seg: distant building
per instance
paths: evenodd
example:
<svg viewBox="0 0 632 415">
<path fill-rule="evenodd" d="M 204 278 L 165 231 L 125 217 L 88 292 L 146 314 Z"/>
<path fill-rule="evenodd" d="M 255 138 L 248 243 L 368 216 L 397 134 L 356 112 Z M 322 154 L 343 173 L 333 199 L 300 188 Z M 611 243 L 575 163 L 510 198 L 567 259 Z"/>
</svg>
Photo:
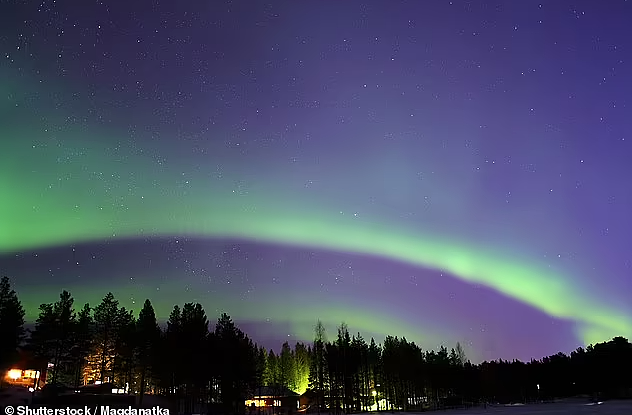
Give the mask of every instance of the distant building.
<svg viewBox="0 0 632 415">
<path fill-rule="evenodd" d="M 26 388 L 40 389 L 46 384 L 46 376 L 48 364 L 46 362 L 36 358 L 26 351 L 20 349 L 19 354 L 19 360 L 10 369 L 6 371 L 3 377 L 3 383 L 13 386 L 22 386 Z"/>
<path fill-rule="evenodd" d="M 317 394 L 309 389 L 303 393 L 299 398 L 299 411 L 306 411 L 313 406 L 315 407 L 318 401 L 317 398 Z"/>
<path fill-rule="evenodd" d="M 50 393 L 46 393 L 48 387 L 43 390 L 41 395 L 36 402 L 45 406 L 70 407 L 82 407 L 90 405 L 94 405 L 109 406 L 113 408 L 125 408 L 135 405 L 136 399 L 135 395 L 126 394 L 125 390 L 111 383 L 94 383 L 94 384 L 82 386 L 76 390 L 69 390 L 62 388 L 57 389 L 56 385 L 49 385 L 55 389 Z"/>
<path fill-rule="evenodd" d="M 83 394 L 102 395 L 121 394 L 125 394 L 126 390 L 117 386 L 112 383 L 108 382 L 104 383 L 97 381 L 97 382 L 80 387 L 77 392 Z"/>
<path fill-rule="evenodd" d="M 249 411 L 263 414 L 268 413 L 291 413 L 296 412 L 299 408 L 299 401 L 300 395 L 286 388 L 262 386 L 262 387 L 255 389 L 254 394 L 244 402 Z"/>
</svg>

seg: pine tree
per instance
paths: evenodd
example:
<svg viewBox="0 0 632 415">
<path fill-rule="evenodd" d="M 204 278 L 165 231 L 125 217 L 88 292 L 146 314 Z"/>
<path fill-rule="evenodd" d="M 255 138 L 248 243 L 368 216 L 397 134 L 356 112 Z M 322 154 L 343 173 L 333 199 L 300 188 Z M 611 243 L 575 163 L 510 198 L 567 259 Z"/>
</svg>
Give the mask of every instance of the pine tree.
<svg viewBox="0 0 632 415">
<path fill-rule="evenodd" d="M 101 383 L 113 381 L 113 367 L 119 331 L 118 325 L 120 318 L 118 302 L 111 292 L 105 296 L 100 304 L 95 307 L 94 312 L 94 345 L 95 349 L 94 362 L 96 364 L 97 378 Z"/>
<path fill-rule="evenodd" d="M 350 411 L 353 369 L 350 365 L 351 361 L 350 348 L 351 350 L 351 340 L 347 325 L 343 322 L 338 328 L 338 337 L 336 343 L 338 355 L 338 372 L 341 397 L 342 409 L 347 415 Z"/>
<path fill-rule="evenodd" d="M 52 384 L 60 383 L 70 383 L 75 377 L 72 352 L 75 345 L 76 315 L 74 309 L 74 301 L 70 293 L 64 290 L 60 295 L 60 299 L 54 303 L 41 305 L 35 328 L 31 334 L 29 342 L 36 355 L 53 364 L 52 370 L 48 371 L 48 382 Z"/>
<path fill-rule="evenodd" d="M 193 407 L 201 394 L 206 382 L 206 377 L 204 373 L 200 368 L 206 366 L 207 352 L 206 342 L 209 333 L 208 328 L 208 319 L 202 306 L 197 303 L 187 303 L 182 307 L 179 345 L 182 355 L 180 360 L 182 367 L 182 377 L 181 382 L 185 388 L 186 403 L 193 411 Z"/>
<path fill-rule="evenodd" d="M 6 371 L 17 359 L 17 350 L 24 338 L 25 333 L 24 326 L 24 320 L 25 312 L 20 301 L 16 293 L 11 287 L 10 281 L 8 277 L 2 277 L 0 280 L 0 373 L 6 373 Z M 3 375 L 0 379 L 0 387 L 4 377 Z"/>
<path fill-rule="evenodd" d="M 149 299 L 146 299 L 139 315 L 136 326 L 136 360 L 140 374 L 139 387 L 139 405 L 142 405 L 143 398 L 145 393 L 148 380 L 154 378 L 154 365 L 158 364 L 157 357 L 158 347 L 160 339 L 160 329 L 157 323 L 155 312 Z"/>
<path fill-rule="evenodd" d="M 55 361 L 55 356 L 58 348 L 57 346 L 58 336 L 56 331 L 57 319 L 54 309 L 53 303 L 41 304 L 39 308 L 39 314 L 36 320 L 35 326 L 30 335 L 28 341 L 29 346 L 35 355 L 55 365 L 47 374 L 49 384 L 56 384 L 56 370 L 59 362 Z"/>
<path fill-rule="evenodd" d="M 279 392 L 286 389 L 295 390 L 295 375 L 294 358 L 290 347 L 288 342 L 284 342 L 282 345 L 279 363 L 280 363 L 279 368 L 280 381 L 278 385 L 279 389 Z"/>
<path fill-rule="evenodd" d="M 64 290 L 60 295 L 60 299 L 54 304 L 54 312 L 58 319 L 56 324 L 58 337 L 55 360 L 61 367 L 55 370 L 56 376 L 63 372 L 65 383 L 69 380 L 68 374 L 68 370 L 71 366 L 72 362 L 72 358 L 71 351 L 74 344 L 74 338 L 76 327 L 76 314 L 74 308 L 74 300 L 69 292 Z"/>
<path fill-rule="evenodd" d="M 460 342 L 457 342 L 455 350 L 457 359 L 457 364 L 461 365 L 465 365 L 468 361 L 466 354 Z"/>
<path fill-rule="evenodd" d="M 264 385 L 270 387 L 274 387 L 278 382 L 278 360 L 272 348 L 267 354 L 266 361 L 266 366 L 264 374 Z"/>
<path fill-rule="evenodd" d="M 337 342 L 327 342 L 325 345 L 325 359 L 326 363 L 324 366 L 326 369 L 327 383 L 329 395 L 328 403 L 330 412 L 333 408 L 335 414 L 338 415 L 342 407 L 342 376 L 340 352 Z"/>
<path fill-rule="evenodd" d="M 310 363 L 309 388 L 315 393 L 317 409 L 318 414 L 320 415 L 321 408 L 325 405 L 325 393 L 327 374 L 325 346 L 327 340 L 325 328 L 322 322 L 318 320 L 314 328 L 314 341 Z"/>
<path fill-rule="evenodd" d="M 88 359 L 93 348 L 94 322 L 92 316 L 92 308 L 86 303 L 77 315 L 75 328 L 73 334 L 73 345 L 71 350 L 72 362 L 74 377 L 72 384 L 75 388 L 79 387 L 83 382 L 82 375 Z"/>
<path fill-rule="evenodd" d="M 379 403 L 383 396 L 382 390 L 382 370 L 381 347 L 375 342 L 374 338 L 371 338 L 368 351 L 368 364 L 371 375 L 371 379 L 372 387 L 375 392 L 373 399 L 375 402 L 378 410 L 384 410 L 385 408 L 380 407 Z"/>
<path fill-rule="evenodd" d="M 215 327 L 214 336 L 217 348 L 216 352 L 221 358 L 216 362 L 220 383 L 222 402 L 227 412 L 236 413 L 243 412 L 244 408 L 243 403 L 247 395 L 252 392 L 256 386 L 256 347 L 244 333 L 236 327 L 230 317 L 226 314 L 222 314 Z"/>
<path fill-rule="evenodd" d="M 259 395 L 260 397 L 261 387 L 267 385 L 265 384 L 266 380 L 267 358 L 267 354 L 264 347 L 259 347 L 257 350 L 256 377 L 257 375 L 256 384 L 259 391 Z"/>
<path fill-rule="evenodd" d="M 370 393 L 368 362 L 368 346 L 361 334 L 357 332 L 357 336 L 354 336 L 352 340 L 352 347 L 351 347 L 354 360 L 354 365 L 356 369 L 354 373 L 354 391 L 355 411 L 362 411 L 367 410 L 368 403 L 367 398 Z"/>
<path fill-rule="evenodd" d="M 116 385 L 128 389 L 134 389 L 133 372 L 134 368 L 135 346 L 135 328 L 136 322 L 132 310 L 127 310 L 122 306 L 118 311 L 115 324 L 116 328 L 114 346 L 114 355 L 112 363 L 113 380 Z"/>
<path fill-rule="evenodd" d="M 295 378 L 295 387 L 294 391 L 300 395 L 301 395 L 307 390 L 308 386 L 310 370 L 310 354 L 307 348 L 303 343 L 297 342 L 294 351 L 294 366 L 296 371 Z"/>
<path fill-rule="evenodd" d="M 169 393 L 179 398 L 181 390 L 183 355 L 184 355 L 181 338 L 182 330 L 182 324 L 181 311 L 179 306 L 175 305 L 170 314 L 167 324 L 162 351 L 162 361 L 165 362 L 163 375 L 164 383 L 168 385 Z"/>
</svg>

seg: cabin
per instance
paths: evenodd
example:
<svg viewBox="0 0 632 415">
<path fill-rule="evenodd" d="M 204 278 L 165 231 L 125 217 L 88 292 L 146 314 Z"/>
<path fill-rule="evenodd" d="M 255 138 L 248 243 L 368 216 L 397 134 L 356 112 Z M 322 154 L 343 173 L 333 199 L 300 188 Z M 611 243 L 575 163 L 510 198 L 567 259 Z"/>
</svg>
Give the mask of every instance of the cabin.
<svg viewBox="0 0 632 415">
<path fill-rule="evenodd" d="M 36 358 L 30 353 L 20 349 L 18 361 L 7 370 L 3 376 L 2 383 L 6 385 L 22 387 L 32 390 L 39 390 L 46 384 L 46 375 L 48 366 L 47 362 Z"/>
<path fill-rule="evenodd" d="M 103 383 L 99 382 L 96 382 L 92 384 L 85 385 L 79 388 L 77 392 L 83 394 L 100 395 L 123 394 L 125 393 L 125 389 L 118 387 L 112 383 L 108 382 Z"/>
<path fill-rule="evenodd" d="M 135 405 L 135 396 L 125 393 L 125 390 L 111 383 L 96 383 L 88 385 L 82 386 L 78 390 L 65 393 L 44 395 L 39 403 L 50 406 L 57 407 L 79 407 L 96 405 L 107 406 L 114 408 L 126 408 Z"/>
<path fill-rule="evenodd" d="M 304 412 L 308 410 L 317 406 L 317 396 L 316 392 L 312 391 L 313 390 L 307 389 L 299 398 L 299 412 Z"/>
<path fill-rule="evenodd" d="M 299 401 L 300 395 L 292 391 L 285 387 L 276 387 L 262 386 L 255 389 L 253 394 L 245 402 L 248 414 L 253 414 L 294 413 L 298 411 L 299 407 Z"/>
</svg>

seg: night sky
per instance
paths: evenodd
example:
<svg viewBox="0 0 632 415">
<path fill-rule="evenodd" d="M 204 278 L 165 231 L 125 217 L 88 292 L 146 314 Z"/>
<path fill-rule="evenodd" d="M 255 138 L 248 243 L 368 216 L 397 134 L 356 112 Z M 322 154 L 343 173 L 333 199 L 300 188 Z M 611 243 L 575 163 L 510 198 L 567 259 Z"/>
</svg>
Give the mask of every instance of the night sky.
<svg viewBox="0 0 632 415">
<path fill-rule="evenodd" d="M 431 349 L 461 343 L 472 361 L 540 357 L 617 336 L 632 336 L 632 102 L 632 2 L 624 1 L 246 1 L 165 1 L 3 0 L 0 9 L 0 274 L 10 276 L 32 322 L 41 303 L 55 301 L 63 288 L 72 292 L 78 304 L 95 304 L 111 290 L 124 306 L 136 309 L 149 297 L 163 320 L 175 304 L 198 301 L 213 321 L 224 311 L 260 344 L 278 349 L 283 341 L 311 341 L 315 321 L 320 318 L 331 331 L 343 320 L 366 338 L 397 334 Z"/>
</svg>

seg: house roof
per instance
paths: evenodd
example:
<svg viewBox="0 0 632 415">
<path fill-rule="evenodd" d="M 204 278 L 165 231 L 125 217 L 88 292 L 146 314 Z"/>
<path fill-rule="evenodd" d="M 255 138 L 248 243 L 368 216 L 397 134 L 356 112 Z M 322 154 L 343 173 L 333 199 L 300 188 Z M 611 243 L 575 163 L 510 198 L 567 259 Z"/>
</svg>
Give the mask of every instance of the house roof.
<svg viewBox="0 0 632 415">
<path fill-rule="evenodd" d="M 307 389 L 301 396 L 309 398 L 315 397 L 317 396 L 316 392 L 310 389 Z"/>
<path fill-rule="evenodd" d="M 24 370 L 39 370 L 46 369 L 47 365 L 47 361 L 44 359 L 36 357 L 31 351 L 21 347 L 18 351 L 18 361 L 13 364 L 12 367 L 13 368 Z"/>
<path fill-rule="evenodd" d="M 300 396 L 286 387 L 279 387 L 261 386 L 253 390 L 253 398 L 262 397 L 268 397 L 272 396 L 281 398 L 284 397 L 296 397 Z"/>
</svg>

